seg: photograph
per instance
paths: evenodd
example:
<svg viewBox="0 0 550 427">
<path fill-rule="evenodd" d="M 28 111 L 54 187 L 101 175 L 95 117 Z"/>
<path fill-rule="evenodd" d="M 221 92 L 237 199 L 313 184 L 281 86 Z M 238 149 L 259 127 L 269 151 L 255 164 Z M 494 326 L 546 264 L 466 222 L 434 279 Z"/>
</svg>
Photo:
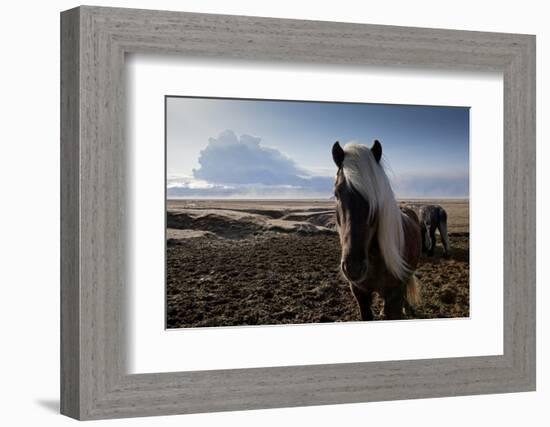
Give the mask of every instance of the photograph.
<svg viewBox="0 0 550 427">
<path fill-rule="evenodd" d="M 466 106 L 397 105 L 314 101 L 165 96 L 166 190 L 166 329 L 184 328 L 346 322 L 407 319 L 468 318 L 470 313 L 469 270 L 469 155 L 470 109 Z"/>
</svg>

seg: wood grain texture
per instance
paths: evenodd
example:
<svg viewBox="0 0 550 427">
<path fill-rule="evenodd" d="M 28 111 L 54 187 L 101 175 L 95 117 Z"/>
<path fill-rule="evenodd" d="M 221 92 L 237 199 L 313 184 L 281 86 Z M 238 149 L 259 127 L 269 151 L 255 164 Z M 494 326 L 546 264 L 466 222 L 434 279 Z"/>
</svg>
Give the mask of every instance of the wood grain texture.
<svg viewBox="0 0 550 427">
<path fill-rule="evenodd" d="M 62 13 L 62 141 L 62 345 L 61 412 L 77 419 L 92 419 L 297 406 L 535 390 L 535 37 L 526 35 L 459 31 L 157 11 L 88 7 L 82 7 Z M 126 203 L 126 172 L 124 55 L 128 53 L 174 54 L 192 57 L 291 62 L 295 66 L 314 63 L 350 67 L 376 65 L 463 70 L 501 71 L 504 76 L 504 340 L 504 355 L 497 356 L 209 371 L 127 375 L 125 367 L 126 348 L 125 297 L 129 273 L 126 258 L 128 235 L 125 221 Z"/>
<path fill-rule="evenodd" d="M 78 76 L 80 67 L 79 58 L 79 10 L 67 11 L 61 21 L 61 97 L 60 162 L 62 166 L 61 177 L 61 240 L 60 244 L 61 250 L 61 328 L 60 345 L 61 367 L 60 372 L 61 400 L 61 412 L 77 418 L 80 413 L 80 383 L 79 379 L 80 369 L 79 320 L 80 316 L 79 307 L 80 296 L 79 281 L 79 171 L 79 103 L 80 89 Z"/>
</svg>

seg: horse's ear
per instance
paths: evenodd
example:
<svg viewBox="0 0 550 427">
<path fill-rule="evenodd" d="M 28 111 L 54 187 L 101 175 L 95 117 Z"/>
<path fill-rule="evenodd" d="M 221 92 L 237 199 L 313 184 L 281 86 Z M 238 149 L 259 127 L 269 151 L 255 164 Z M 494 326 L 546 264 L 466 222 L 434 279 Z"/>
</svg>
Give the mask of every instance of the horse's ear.
<svg viewBox="0 0 550 427">
<path fill-rule="evenodd" d="M 345 154 L 344 151 L 340 145 L 338 141 L 336 141 L 333 145 L 332 149 L 332 153 L 333 159 L 338 168 L 342 167 Z"/>
<path fill-rule="evenodd" d="M 375 140 L 372 147 L 371 146 L 371 151 L 377 163 L 379 163 L 382 155 L 382 146 L 378 140 Z"/>
</svg>

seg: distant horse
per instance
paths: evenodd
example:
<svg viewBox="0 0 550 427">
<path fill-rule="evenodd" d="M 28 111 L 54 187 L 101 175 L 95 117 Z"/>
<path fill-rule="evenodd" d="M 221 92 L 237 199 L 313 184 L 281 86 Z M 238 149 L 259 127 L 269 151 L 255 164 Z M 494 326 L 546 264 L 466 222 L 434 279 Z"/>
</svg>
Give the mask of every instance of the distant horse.
<svg viewBox="0 0 550 427">
<path fill-rule="evenodd" d="M 449 254 L 449 244 L 447 228 L 447 213 L 440 205 L 427 205 L 421 207 L 419 211 L 421 229 L 422 239 L 422 250 L 430 256 L 434 255 L 436 241 L 435 238 L 435 230 L 438 229 L 444 249 L 444 254 L 447 258 Z"/>
<path fill-rule="evenodd" d="M 421 252 L 421 237 L 418 217 L 412 209 L 399 208 L 388 179 L 380 162 L 382 154 L 382 146 L 376 139 L 372 148 L 363 145 L 351 143 L 342 148 L 338 141 L 333 145 L 332 152 L 333 158 L 338 168 L 334 187 L 336 200 L 336 217 L 341 246 L 341 269 L 358 304 L 362 320 L 373 320 L 373 314 L 371 309 L 373 292 L 377 292 L 384 300 L 384 315 L 386 319 L 399 319 L 403 317 L 403 310 L 407 309 L 410 314 L 414 314 L 413 306 L 418 302 L 419 296 L 418 284 L 414 275 Z"/>
</svg>

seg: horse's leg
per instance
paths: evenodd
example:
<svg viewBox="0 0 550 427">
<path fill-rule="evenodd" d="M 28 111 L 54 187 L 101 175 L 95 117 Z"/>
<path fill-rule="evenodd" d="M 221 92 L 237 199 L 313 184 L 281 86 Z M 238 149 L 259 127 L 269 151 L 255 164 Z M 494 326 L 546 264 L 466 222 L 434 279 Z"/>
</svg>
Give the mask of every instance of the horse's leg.
<svg viewBox="0 0 550 427">
<path fill-rule="evenodd" d="M 416 311 L 414 307 L 406 300 L 408 299 L 404 299 L 404 307 L 406 314 L 410 317 L 415 318 L 416 316 Z"/>
<path fill-rule="evenodd" d="M 423 253 L 427 253 L 428 249 L 426 243 L 426 236 L 427 230 L 425 226 L 423 224 L 421 227 L 421 237 L 422 251 Z"/>
<path fill-rule="evenodd" d="M 444 219 L 440 222 L 439 229 L 440 236 L 444 249 L 445 258 L 449 256 L 449 242 L 447 228 L 447 223 L 446 219 Z"/>
<path fill-rule="evenodd" d="M 350 286 L 350 287 L 358 305 L 361 317 L 361 320 L 366 321 L 370 321 L 374 319 L 371 307 L 372 303 L 372 292 L 367 292 L 353 285 Z"/>
<path fill-rule="evenodd" d="M 398 286 L 393 288 L 385 289 L 384 294 L 384 312 L 386 320 L 394 320 L 403 318 L 403 310 L 405 301 L 403 288 Z"/>
<path fill-rule="evenodd" d="M 429 231 L 430 235 L 431 243 L 431 247 L 428 253 L 429 256 L 433 256 L 435 252 L 436 241 L 435 238 L 435 233 L 436 227 L 432 224 Z"/>
</svg>

